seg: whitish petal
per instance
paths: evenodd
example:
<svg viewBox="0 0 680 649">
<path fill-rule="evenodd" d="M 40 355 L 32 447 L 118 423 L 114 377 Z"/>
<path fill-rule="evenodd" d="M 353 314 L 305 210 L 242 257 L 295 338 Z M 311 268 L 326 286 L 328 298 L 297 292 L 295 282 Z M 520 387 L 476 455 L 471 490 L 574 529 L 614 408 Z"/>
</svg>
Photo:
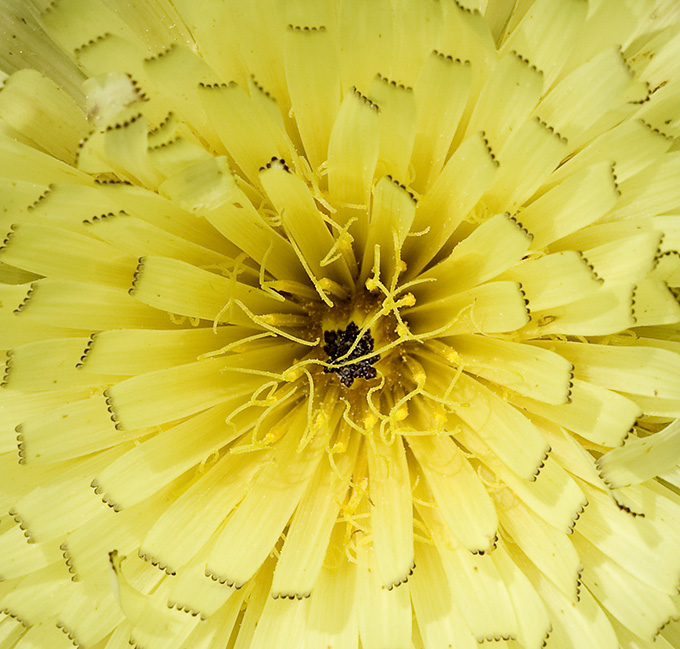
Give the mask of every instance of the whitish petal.
<svg viewBox="0 0 680 649">
<path fill-rule="evenodd" d="M 298 450 L 299 439 L 305 434 L 307 415 L 303 408 L 298 408 L 289 421 L 286 435 L 275 450 L 274 462 L 265 466 L 232 517 L 227 522 L 221 531 L 218 541 L 210 554 L 205 573 L 220 582 L 239 587 L 252 577 L 268 556 L 301 499 L 321 458 L 324 446 L 323 433 L 318 434 L 304 450 Z M 239 543 L 244 537 L 252 540 L 247 544 Z"/>
<path fill-rule="evenodd" d="M 37 274 L 57 279 L 92 282 L 123 289 L 128 289 L 134 273 L 136 262 L 133 257 L 120 252 L 108 245 L 81 234 L 43 225 L 39 226 L 24 223 L 13 226 L 0 250 L 0 258 L 3 262 Z"/>
<path fill-rule="evenodd" d="M 366 649 L 411 649 L 411 606 L 408 582 L 404 583 L 395 588 L 386 589 L 379 577 L 378 565 L 373 548 L 359 540 L 357 551 L 357 589 L 356 602 L 358 610 L 359 632 L 362 646 Z"/>
<path fill-rule="evenodd" d="M 323 563 L 327 553 L 335 546 L 328 546 L 332 531 L 348 489 L 350 477 L 355 469 L 355 463 L 359 446 L 359 440 L 353 437 L 347 450 L 335 459 L 337 473 L 322 460 L 292 518 L 274 574 L 272 588 L 272 595 L 292 598 L 316 592 L 319 576 L 323 571 Z M 393 539 L 392 529 L 384 531 L 388 539 Z M 388 548 L 388 558 L 398 553 Z"/>
<path fill-rule="evenodd" d="M 575 365 L 575 377 L 610 389 L 648 396 L 659 396 L 669 398 L 677 397 L 680 392 L 680 355 L 662 348 L 626 346 L 588 345 L 569 342 L 532 343 L 552 350 L 567 358 Z"/>
<path fill-rule="evenodd" d="M 551 86 L 562 70 L 568 55 L 572 52 L 573 45 L 583 27 L 588 10 L 577 0 L 540 0 L 533 5 L 503 45 L 504 52 L 515 51 L 529 60 L 545 73 L 547 87 Z"/>
<path fill-rule="evenodd" d="M 446 293 L 452 293 L 467 290 L 498 275 L 519 261 L 531 243 L 531 235 L 515 220 L 504 214 L 499 214 L 484 223 L 457 245 L 449 256 L 431 270 L 424 273 L 420 277 L 437 280 L 436 282 L 424 284 L 416 290 L 416 296 L 422 298 L 441 297 Z M 481 254 L 479 250 L 484 250 L 487 254 Z"/>
<path fill-rule="evenodd" d="M 255 451 L 251 453 L 227 455 L 202 475 L 163 512 L 155 523 L 149 525 L 142 544 L 141 552 L 146 556 L 155 557 L 164 565 L 175 571 L 186 563 L 203 547 L 233 509 L 245 495 L 250 482 L 270 457 L 269 452 Z M 199 508 L 202 513 L 201 517 L 195 520 L 192 515 Z"/>
<path fill-rule="evenodd" d="M 629 434 L 638 417 L 642 416 L 642 411 L 636 403 L 617 393 L 574 378 L 571 382 L 568 404 L 552 405 L 539 402 L 533 399 L 511 396 L 511 402 L 566 428 L 597 444 L 608 447 L 618 447 Z"/>
<path fill-rule="evenodd" d="M 525 480 L 534 479 L 548 455 L 549 447 L 534 425 L 518 411 L 490 390 L 472 378 L 462 375 L 450 393 L 450 398 L 460 405 L 455 410 L 457 416 L 469 426 L 488 448 L 518 476 Z"/>
<path fill-rule="evenodd" d="M 304 147 L 306 155 L 315 170 L 327 159 L 329 136 L 340 105 L 341 93 L 338 56 L 329 31 L 322 24 L 302 25 L 294 21 L 287 31 L 284 40 L 284 59 L 287 85 L 290 93 L 292 108 Z"/>
<path fill-rule="evenodd" d="M 408 436 L 408 443 L 419 463 L 442 517 L 454 538 L 473 553 L 483 553 L 490 550 L 497 540 L 498 520 L 493 502 L 489 496 L 484 485 L 460 449 L 450 437 L 422 436 Z"/>
<path fill-rule="evenodd" d="M 542 402 L 555 405 L 566 403 L 572 395 L 572 365 L 557 354 L 549 353 L 541 349 L 539 353 L 535 353 L 540 348 L 532 348 L 525 345 L 488 337 L 476 336 L 458 336 L 447 341 L 462 357 L 465 370 L 476 375 Z"/>
<path fill-rule="evenodd" d="M 576 602 L 578 593 L 578 583 L 581 567 L 579 555 L 570 540 L 563 531 L 559 531 L 546 523 L 533 512 L 518 498 L 514 496 L 507 489 L 498 496 L 500 519 L 504 529 L 508 532 L 513 542 L 521 549 L 543 574 L 547 576 L 572 603 Z"/>
<path fill-rule="evenodd" d="M 678 611 L 670 597 L 658 590 L 643 583 L 611 561 L 608 556 L 580 537 L 575 537 L 574 541 L 584 564 L 583 580 L 585 584 L 602 605 L 625 626 L 642 638 L 652 640 L 659 628 L 671 618 L 677 615 Z"/>
<path fill-rule="evenodd" d="M 436 549 L 428 544 L 420 543 L 416 545 L 419 560 L 417 569 L 409 583 L 414 610 L 420 633 L 427 647 L 435 649 L 447 649 L 453 646 L 462 649 L 475 649 L 478 645 L 456 603 L 452 593 L 452 587 L 447 577 L 440 557 Z"/>
<path fill-rule="evenodd" d="M 576 533 L 583 537 L 630 573 L 645 583 L 670 595 L 675 594 L 680 572 L 680 558 L 673 552 L 676 542 L 672 525 L 662 524 L 656 534 L 652 531 L 652 524 L 643 516 L 635 517 L 623 511 L 611 497 L 599 490 L 583 485 L 589 501 L 589 506 L 583 514 L 577 525 Z M 625 538 L 626 543 L 620 542 Z"/>
<path fill-rule="evenodd" d="M 498 166 L 493 153 L 482 133 L 477 133 L 469 137 L 458 147 L 418 204 L 413 225 L 414 232 L 423 232 L 422 236 L 406 239 L 403 256 L 407 263 L 407 276 L 412 277 L 432 259 L 475 205 L 491 183 Z"/>
<path fill-rule="evenodd" d="M 357 564 L 345 560 L 342 536 L 343 529 L 338 525 L 334 533 L 332 542 L 328 549 L 326 564 L 322 569 L 311 598 L 308 615 L 307 646 L 312 649 L 357 649 L 359 636 L 358 631 L 357 584 Z"/>
<path fill-rule="evenodd" d="M 416 186 L 419 191 L 424 191 L 444 166 L 446 156 L 466 104 L 471 81 L 470 61 L 462 61 L 435 51 L 425 61 L 414 87 L 417 111 L 416 132 L 411 164 L 418 172 Z"/>
</svg>

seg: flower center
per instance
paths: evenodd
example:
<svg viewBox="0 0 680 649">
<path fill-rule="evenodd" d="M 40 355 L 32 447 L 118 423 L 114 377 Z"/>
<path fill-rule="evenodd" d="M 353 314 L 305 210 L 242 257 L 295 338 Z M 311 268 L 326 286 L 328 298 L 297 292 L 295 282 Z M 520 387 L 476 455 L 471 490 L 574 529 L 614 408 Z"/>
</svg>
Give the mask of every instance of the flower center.
<svg viewBox="0 0 680 649">
<path fill-rule="evenodd" d="M 336 373 L 340 377 L 340 381 L 345 387 L 350 387 L 356 379 L 370 380 L 378 375 L 373 365 L 379 360 L 380 355 L 371 355 L 374 349 L 374 340 L 369 330 L 361 334 L 359 327 L 352 320 L 345 329 L 330 330 L 324 331 L 324 343 L 323 350 L 327 355 L 331 365 L 324 368 L 325 373 Z"/>
</svg>

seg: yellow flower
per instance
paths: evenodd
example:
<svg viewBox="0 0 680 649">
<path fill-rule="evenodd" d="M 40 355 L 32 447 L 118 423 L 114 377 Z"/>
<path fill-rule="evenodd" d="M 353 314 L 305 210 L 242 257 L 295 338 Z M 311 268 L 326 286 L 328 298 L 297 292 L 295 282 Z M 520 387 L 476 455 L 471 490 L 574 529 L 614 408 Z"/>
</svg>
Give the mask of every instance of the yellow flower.
<svg viewBox="0 0 680 649">
<path fill-rule="evenodd" d="M 674 0 L 56 0 L 2 0 L 0 64 L 0 349 L 5 350 L 0 393 L 0 648 L 162 649 L 283 648 L 327 649 L 473 649 L 481 644 L 507 649 L 651 649 L 680 647 L 680 423 L 680 5 Z"/>
</svg>

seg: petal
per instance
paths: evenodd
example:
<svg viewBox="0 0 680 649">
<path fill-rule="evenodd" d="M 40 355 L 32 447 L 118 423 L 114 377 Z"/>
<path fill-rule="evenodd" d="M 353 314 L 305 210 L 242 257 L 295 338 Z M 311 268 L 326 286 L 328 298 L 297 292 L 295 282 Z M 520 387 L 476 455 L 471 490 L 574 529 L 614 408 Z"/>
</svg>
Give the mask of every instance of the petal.
<svg viewBox="0 0 680 649">
<path fill-rule="evenodd" d="M 415 614 L 421 635 L 428 648 L 437 649 L 447 649 L 454 646 L 460 649 L 476 649 L 477 643 L 456 603 L 451 591 L 452 587 L 446 575 L 442 561 L 436 549 L 428 544 L 418 543 L 416 547 L 418 566 L 409 584 Z"/>
<path fill-rule="evenodd" d="M 473 208 L 491 183 L 498 165 L 483 134 L 477 133 L 467 137 L 451 156 L 417 205 L 413 226 L 413 232 L 423 232 L 420 236 L 405 240 L 403 256 L 407 263 L 407 275 L 410 279 L 423 269 L 442 247 L 467 215 Z"/>
<path fill-rule="evenodd" d="M 16 347 L 9 352 L 3 379 L 3 385 L 17 391 L 34 392 L 71 389 L 86 386 L 106 385 L 117 380 L 113 375 L 106 373 L 85 373 L 77 366 L 87 344 L 87 339 L 79 338 L 54 338 L 26 344 Z"/>
<path fill-rule="evenodd" d="M 502 545 L 495 550 L 492 556 L 499 573 L 507 588 L 511 599 L 518 625 L 517 641 L 521 643 L 527 649 L 542 649 L 551 630 L 551 622 L 549 614 L 543 601 L 527 577 L 507 553 Z"/>
<path fill-rule="evenodd" d="M 528 481 L 537 475 L 550 450 L 548 445 L 533 424 L 516 409 L 511 406 L 493 392 L 475 380 L 462 374 L 450 394 L 451 399 L 460 405 L 455 411 L 457 416 L 475 432 L 476 436 L 496 454 L 516 475 Z"/>
<path fill-rule="evenodd" d="M 342 541 L 343 526 L 336 526 L 323 567 L 311 597 L 308 615 L 307 646 L 312 649 L 357 649 L 359 637 L 358 628 L 358 609 L 356 605 L 357 591 L 357 564 L 346 560 Z"/>
<path fill-rule="evenodd" d="M 522 397 L 510 397 L 512 403 L 568 429 L 596 444 L 608 447 L 618 447 L 626 438 L 642 412 L 635 402 L 607 389 L 574 378 L 571 384 L 569 403 L 557 405 L 551 405 Z"/>
<path fill-rule="evenodd" d="M 417 459 L 441 516 L 454 538 L 473 553 L 484 553 L 493 547 L 497 539 L 498 521 L 494 505 L 479 477 L 459 448 L 450 437 L 424 436 L 413 436 L 407 438 L 410 447 Z"/>
<path fill-rule="evenodd" d="M 430 185 L 444 165 L 447 153 L 455 134 L 466 104 L 471 82 L 470 65 L 469 61 L 462 61 L 435 51 L 424 62 L 414 88 L 417 109 L 416 132 L 411 164 L 416 171 L 416 189 L 422 192 Z"/>
<path fill-rule="evenodd" d="M 514 281 L 520 283 L 532 311 L 540 311 L 571 303 L 589 296 L 597 291 L 603 281 L 595 274 L 581 253 L 570 250 L 547 255 L 543 257 L 520 262 L 503 273 L 498 279 Z"/>
<path fill-rule="evenodd" d="M 137 300 L 155 308 L 195 318 L 202 318 L 212 322 L 224 313 L 226 320 L 231 312 L 235 312 L 235 319 L 243 320 L 244 316 L 239 317 L 240 311 L 235 304 L 228 309 L 226 308 L 237 299 L 254 313 L 269 313 L 281 304 L 270 295 L 237 281 L 209 271 L 200 269 L 178 260 L 160 257 L 147 257 L 141 259 L 136 271 L 131 294 Z M 249 324 L 247 320 L 237 324 Z"/>
<path fill-rule="evenodd" d="M 337 473 L 322 460 L 318 467 L 314 476 L 291 521 L 286 537 L 274 574 L 272 586 L 273 597 L 297 597 L 306 596 L 311 592 L 317 593 L 318 581 L 323 570 L 323 563 L 327 553 L 334 546 L 329 546 L 332 531 L 349 487 L 349 481 L 355 468 L 356 457 L 359 450 L 359 439 L 350 437 L 349 448 L 335 459 Z"/>
<path fill-rule="evenodd" d="M 227 454 L 201 475 L 159 515 L 157 522 L 149 522 L 142 538 L 140 552 L 174 572 L 186 564 L 203 548 L 233 509 L 243 498 L 248 490 L 250 476 L 256 475 L 271 457 L 271 452 L 254 451 L 246 454 Z M 192 515 L 197 511 L 201 511 L 201 516 L 196 518 Z"/>
<path fill-rule="evenodd" d="M 543 521 L 507 489 L 498 495 L 500 519 L 504 529 L 508 532 L 513 542 L 525 553 L 544 575 L 548 577 L 573 604 L 577 599 L 581 566 L 578 553 L 565 533 L 557 530 Z"/>
<path fill-rule="evenodd" d="M 547 87 L 551 86 L 560 73 L 584 24 L 587 13 L 586 8 L 576 0 L 540 0 L 532 6 L 504 44 L 503 49 L 508 52 L 516 52 L 520 55 L 526 57 L 545 74 Z"/>
<path fill-rule="evenodd" d="M 648 396 L 659 396 L 667 398 L 676 398 L 680 392 L 680 355 L 662 348 L 627 346 L 589 345 L 569 342 L 535 342 L 534 344 L 551 349 L 571 361 L 575 367 L 575 377 L 610 389 Z"/>
<path fill-rule="evenodd" d="M 421 285 L 415 292 L 417 298 L 442 297 L 443 292 L 450 294 L 470 289 L 498 275 L 519 261 L 531 243 L 531 237 L 521 225 L 506 214 L 498 214 L 485 222 L 459 243 L 448 257 L 432 269 L 424 273 L 420 276 L 436 282 Z"/>
<path fill-rule="evenodd" d="M 644 517 L 634 517 L 619 508 L 616 501 L 600 490 L 584 485 L 583 488 L 589 500 L 589 506 L 583 514 L 577 525 L 576 532 L 608 557 L 641 581 L 672 596 L 676 591 L 677 582 L 680 575 L 680 559 L 674 551 L 675 539 L 671 526 L 649 521 Z M 620 539 L 627 539 L 624 544 Z"/>
<path fill-rule="evenodd" d="M 575 173 L 520 210 L 518 217 L 522 223 L 534 236 L 532 248 L 540 249 L 553 242 L 595 222 L 607 213 L 616 203 L 618 196 L 618 190 L 612 170 L 611 164 L 600 162 Z"/>
<path fill-rule="evenodd" d="M 380 578 L 375 554 L 371 545 L 360 541 L 357 548 L 357 599 L 356 604 L 358 612 L 359 632 L 362 647 L 366 649 L 411 649 L 411 603 L 408 583 L 403 583 L 395 588 L 389 589 L 385 588 Z"/>
<path fill-rule="evenodd" d="M 43 279 L 31 284 L 24 300 L 15 311 L 22 319 L 32 320 L 58 326 L 94 330 L 122 328 L 172 328 L 172 323 L 166 313 L 150 307 L 134 299 L 124 291 L 97 285 L 48 279 Z"/>
<path fill-rule="evenodd" d="M 549 176 L 568 152 L 567 141 L 555 128 L 539 118 L 529 119 L 520 126 L 509 136 L 503 149 L 498 151 L 499 170 L 490 189 L 486 193 L 483 199 L 491 212 L 496 213 L 506 210 L 513 213 L 545 183 Z"/>
<path fill-rule="evenodd" d="M 341 93 L 338 56 L 332 41 L 332 36 L 326 28 L 315 24 L 298 28 L 290 25 L 284 37 L 284 60 L 287 83 L 291 98 L 292 107 L 307 157 L 315 171 L 327 158 L 329 136 L 340 105 Z"/>
<path fill-rule="evenodd" d="M 657 589 L 644 584 L 611 561 L 607 555 L 601 552 L 581 537 L 575 537 L 575 544 L 584 563 L 583 581 L 600 603 L 625 626 L 639 636 L 650 641 L 654 638 L 659 628 L 671 618 L 677 617 L 678 611 L 671 598 Z"/>
<path fill-rule="evenodd" d="M 265 466 L 234 514 L 226 523 L 208 559 L 206 573 L 218 581 L 239 587 L 252 577 L 265 560 L 275 545 L 301 499 L 321 458 L 324 443 L 319 434 L 302 452 L 298 450 L 299 439 L 304 436 L 307 423 L 307 414 L 304 408 L 298 408 L 288 422 L 287 433 L 275 451 L 274 463 Z M 247 546 L 240 542 L 243 538 L 251 539 Z"/>
<path fill-rule="evenodd" d="M 0 258 L 4 262 L 34 273 L 56 279 L 91 282 L 126 290 L 131 283 L 136 265 L 136 261 L 132 256 L 121 253 L 111 246 L 75 232 L 43 225 L 39 226 L 24 223 L 13 226 L 0 251 Z"/>
<path fill-rule="evenodd" d="M 545 403 L 556 405 L 568 402 L 572 380 L 572 367 L 570 363 L 556 354 L 548 353 L 541 349 L 539 353 L 535 353 L 539 348 L 494 338 L 481 336 L 457 336 L 448 342 L 463 359 L 465 370 L 487 380 L 504 386 L 519 393 Z"/>
<path fill-rule="evenodd" d="M 137 504 L 165 486 L 194 466 L 208 459 L 211 455 L 231 442 L 236 434 L 235 428 L 225 425 L 225 419 L 232 409 L 232 403 L 211 408 L 145 441 L 120 457 L 98 472 L 91 485 L 108 505 L 117 509 Z"/>
</svg>

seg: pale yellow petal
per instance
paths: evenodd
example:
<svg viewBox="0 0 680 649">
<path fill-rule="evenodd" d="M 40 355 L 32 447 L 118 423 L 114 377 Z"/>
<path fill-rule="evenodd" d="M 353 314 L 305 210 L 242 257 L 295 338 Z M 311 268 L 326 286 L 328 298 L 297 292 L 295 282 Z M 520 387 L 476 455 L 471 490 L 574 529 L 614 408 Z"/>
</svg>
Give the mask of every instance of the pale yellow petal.
<svg viewBox="0 0 680 649">
<path fill-rule="evenodd" d="M 358 611 L 359 635 L 363 649 L 411 649 L 411 604 L 408 582 L 387 590 L 379 576 L 377 560 L 373 547 L 360 541 L 357 550 L 357 580 L 356 603 Z"/>
</svg>

